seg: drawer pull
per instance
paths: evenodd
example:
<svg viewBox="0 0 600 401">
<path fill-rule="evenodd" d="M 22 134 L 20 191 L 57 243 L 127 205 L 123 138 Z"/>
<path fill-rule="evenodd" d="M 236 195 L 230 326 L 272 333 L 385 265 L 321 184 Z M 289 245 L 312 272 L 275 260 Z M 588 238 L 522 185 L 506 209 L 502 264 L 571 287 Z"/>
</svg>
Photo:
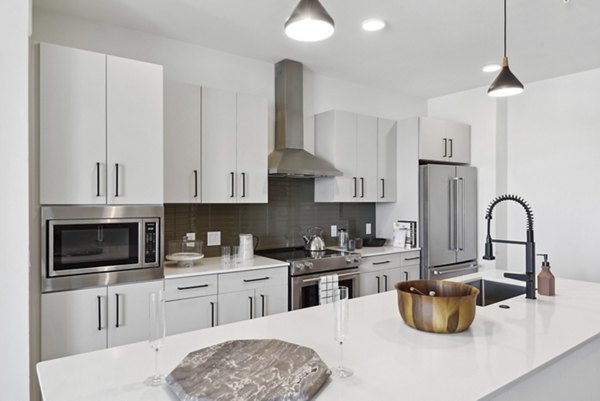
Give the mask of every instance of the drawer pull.
<svg viewBox="0 0 600 401">
<path fill-rule="evenodd" d="M 201 288 L 205 288 L 209 286 L 209 284 L 204 284 L 200 285 L 192 286 L 181 287 L 177 287 L 178 290 L 185 290 Z"/>
<path fill-rule="evenodd" d="M 416 256 L 418 257 L 405 258 L 406 261 L 415 260 L 419 260 L 420 258 L 420 256 Z"/>
<path fill-rule="evenodd" d="M 392 263 L 389 260 L 388 261 L 374 262 L 371 264 L 375 265 L 379 265 Z"/>
<path fill-rule="evenodd" d="M 247 283 L 252 282 L 268 280 L 270 277 L 267 276 L 267 277 L 258 278 L 254 279 L 243 279 L 243 282 Z"/>
</svg>

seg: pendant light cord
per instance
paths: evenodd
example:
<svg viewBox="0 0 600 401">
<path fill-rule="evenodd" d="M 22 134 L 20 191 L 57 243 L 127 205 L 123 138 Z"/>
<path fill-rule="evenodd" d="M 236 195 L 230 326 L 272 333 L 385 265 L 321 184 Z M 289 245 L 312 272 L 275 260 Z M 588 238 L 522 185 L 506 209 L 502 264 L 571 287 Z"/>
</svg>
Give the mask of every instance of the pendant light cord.
<svg viewBox="0 0 600 401">
<path fill-rule="evenodd" d="M 507 19 L 506 4 L 506 0 L 504 0 L 504 56 L 506 59 L 507 49 L 507 43 L 506 45 L 507 39 Z"/>
</svg>

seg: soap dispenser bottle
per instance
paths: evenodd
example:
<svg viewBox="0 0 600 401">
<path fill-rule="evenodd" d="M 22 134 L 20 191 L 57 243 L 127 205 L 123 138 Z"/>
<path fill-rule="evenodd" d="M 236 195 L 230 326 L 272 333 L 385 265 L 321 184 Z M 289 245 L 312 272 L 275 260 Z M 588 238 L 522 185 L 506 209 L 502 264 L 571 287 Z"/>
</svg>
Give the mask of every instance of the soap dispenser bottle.
<svg viewBox="0 0 600 401">
<path fill-rule="evenodd" d="M 548 261 L 548 254 L 536 254 L 544 257 L 544 261 L 542 262 L 541 271 L 538 275 L 538 292 L 540 295 L 553 296 L 555 295 L 555 278 L 550 269 L 550 265 Z"/>
</svg>

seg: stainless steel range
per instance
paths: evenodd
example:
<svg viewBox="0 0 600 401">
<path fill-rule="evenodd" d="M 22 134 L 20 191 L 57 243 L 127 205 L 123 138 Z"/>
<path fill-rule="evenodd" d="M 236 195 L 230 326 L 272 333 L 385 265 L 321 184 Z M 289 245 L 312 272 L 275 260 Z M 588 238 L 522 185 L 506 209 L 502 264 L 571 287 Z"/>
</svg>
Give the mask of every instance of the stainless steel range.
<svg viewBox="0 0 600 401">
<path fill-rule="evenodd" d="M 256 251 L 260 255 L 271 258 L 290 262 L 289 273 L 288 309 L 292 310 L 319 305 L 319 281 L 322 276 L 337 274 L 339 281 L 339 285 L 348 287 L 351 298 L 359 295 L 359 271 L 358 267 L 361 261 L 360 253 L 328 250 L 316 252 L 306 251 L 302 248 L 285 248 Z"/>
</svg>

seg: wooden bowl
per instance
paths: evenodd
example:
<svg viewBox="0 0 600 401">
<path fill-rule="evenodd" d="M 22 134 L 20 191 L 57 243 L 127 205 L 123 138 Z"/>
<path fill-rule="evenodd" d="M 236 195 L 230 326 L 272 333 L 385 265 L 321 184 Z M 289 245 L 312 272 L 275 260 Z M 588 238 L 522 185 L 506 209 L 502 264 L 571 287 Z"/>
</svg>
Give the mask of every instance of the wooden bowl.
<svg viewBox="0 0 600 401">
<path fill-rule="evenodd" d="M 471 285 L 449 281 L 424 280 L 403 281 L 395 284 L 398 297 L 398 307 L 401 315 L 406 324 L 418 330 L 437 333 L 455 333 L 465 331 L 475 319 L 476 301 L 479 290 Z M 422 295 L 410 291 L 411 286 L 425 294 L 435 291 L 436 296 Z"/>
</svg>

